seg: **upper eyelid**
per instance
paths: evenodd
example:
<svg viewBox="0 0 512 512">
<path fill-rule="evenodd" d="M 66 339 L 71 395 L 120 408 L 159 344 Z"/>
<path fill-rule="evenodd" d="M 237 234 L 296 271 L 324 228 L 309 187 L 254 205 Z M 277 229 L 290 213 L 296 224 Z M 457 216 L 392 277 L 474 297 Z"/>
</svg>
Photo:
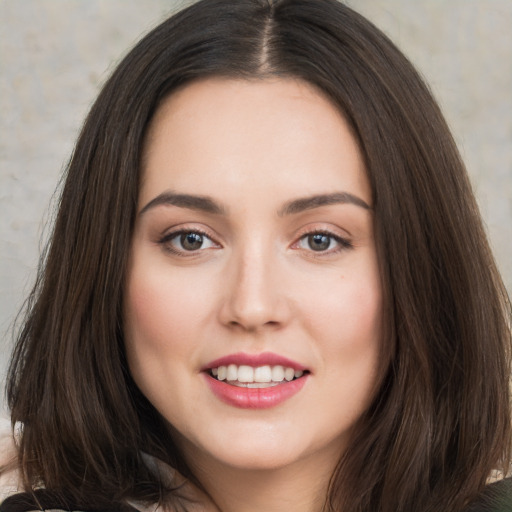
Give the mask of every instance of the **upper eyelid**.
<svg viewBox="0 0 512 512">
<path fill-rule="evenodd" d="M 314 230 L 305 233 L 298 237 L 294 243 L 295 244 L 302 240 L 306 237 L 318 234 L 325 235 L 335 240 L 347 242 L 350 242 L 349 238 L 347 237 L 342 236 L 329 231 L 323 230 Z"/>
<path fill-rule="evenodd" d="M 302 237 L 312 234 L 319 233 L 324 233 L 330 235 L 334 237 L 345 239 L 352 239 L 353 237 L 351 233 L 346 229 L 330 224 L 326 227 L 326 223 L 312 223 L 303 227 L 295 232 L 295 236 L 297 240 Z"/>
<path fill-rule="evenodd" d="M 214 242 L 220 244 L 217 237 L 211 233 L 211 230 L 206 229 L 198 227 L 186 227 L 181 226 L 175 226 L 164 231 L 160 236 L 160 240 L 167 240 L 171 239 L 176 236 L 185 233 L 197 233 L 208 238 Z"/>
<path fill-rule="evenodd" d="M 162 247 L 174 245 L 173 241 L 182 234 L 187 233 L 196 233 L 209 240 L 214 246 L 222 247 L 215 237 L 213 237 L 208 233 L 200 229 L 186 229 L 180 228 L 182 229 L 172 229 L 168 231 L 161 235 L 155 240 L 156 244 Z M 196 251 L 185 251 L 191 253 L 199 252 L 205 249 L 199 249 Z M 174 251 L 179 252 L 186 252 L 179 249 L 175 247 Z"/>
<path fill-rule="evenodd" d="M 325 227 L 325 225 L 319 225 L 315 226 L 306 226 L 296 231 L 293 237 L 292 245 L 296 244 L 305 237 L 315 234 L 325 234 L 335 239 L 340 239 L 344 241 L 350 241 L 353 237 L 347 230 L 340 228 Z M 225 243 L 220 241 L 222 238 L 211 232 L 211 229 L 201 227 L 184 225 L 180 224 L 169 228 L 159 235 L 158 242 L 163 242 L 168 241 L 177 236 L 184 233 L 198 233 L 201 235 L 206 237 L 216 244 L 221 246 Z"/>
</svg>

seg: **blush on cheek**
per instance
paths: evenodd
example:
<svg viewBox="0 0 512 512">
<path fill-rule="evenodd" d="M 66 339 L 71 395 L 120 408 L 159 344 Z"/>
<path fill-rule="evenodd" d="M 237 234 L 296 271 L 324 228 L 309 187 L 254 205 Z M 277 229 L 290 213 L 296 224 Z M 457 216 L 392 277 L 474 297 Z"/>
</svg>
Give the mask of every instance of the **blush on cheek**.
<svg viewBox="0 0 512 512">
<path fill-rule="evenodd" d="M 381 344 L 382 330 L 381 292 L 370 284 L 365 286 L 354 282 L 352 286 L 348 286 L 349 279 L 339 290 L 332 292 L 332 300 L 319 302 L 315 311 L 315 331 L 323 333 L 323 338 L 331 341 L 322 348 L 326 351 L 327 357 L 333 361 L 338 361 L 339 366 L 345 368 L 344 372 L 352 373 L 352 369 L 360 368 L 363 373 L 368 372 L 368 367 L 373 371 L 376 366 Z M 357 372 L 353 375 L 357 379 Z"/>
<path fill-rule="evenodd" d="M 166 279 L 165 272 L 153 271 L 139 275 L 133 273 L 127 287 L 125 307 L 125 335 L 128 345 L 132 345 L 132 353 L 149 358 L 154 356 L 155 360 L 172 357 L 179 357 L 182 353 L 186 354 L 193 342 L 192 338 L 197 326 L 200 322 L 200 314 L 202 310 L 198 297 L 197 288 L 188 281 L 183 282 L 179 279 Z"/>
</svg>

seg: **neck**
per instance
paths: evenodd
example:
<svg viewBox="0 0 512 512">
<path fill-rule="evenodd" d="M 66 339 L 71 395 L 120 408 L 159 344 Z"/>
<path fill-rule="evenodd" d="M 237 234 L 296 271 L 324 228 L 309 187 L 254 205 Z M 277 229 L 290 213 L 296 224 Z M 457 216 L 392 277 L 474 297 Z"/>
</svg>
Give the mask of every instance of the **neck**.
<svg viewBox="0 0 512 512">
<path fill-rule="evenodd" d="M 285 510 L 292 510 L 296 512 L 321 512 L 326 497 L 328 480 L 323 479 L 318 475 L 315 479 L 312 475 L 284 469 L 274 470 L 239 470 L 234 468 L 224 470 L 222 474 L 209 472 L 205 475 L 200 475 L 204 486 L 218 507 L 223 512 L 281 512 Z"/>
<path fill-rule="evenodd" d="M 249 469 L 231 466 L 211 458 L 193 457 L 189 462 L 192 470 L 220 512 L 281 512 L 286 509 L 296 512 L 323 512 L 329 481 L 339 459 L 332 454 L 336 452 L 331 445 L 329 455 L 324 454 L 320 461 L 315 457 L 298 460 L 290 464 L 272 468 Z"/>
</svg>

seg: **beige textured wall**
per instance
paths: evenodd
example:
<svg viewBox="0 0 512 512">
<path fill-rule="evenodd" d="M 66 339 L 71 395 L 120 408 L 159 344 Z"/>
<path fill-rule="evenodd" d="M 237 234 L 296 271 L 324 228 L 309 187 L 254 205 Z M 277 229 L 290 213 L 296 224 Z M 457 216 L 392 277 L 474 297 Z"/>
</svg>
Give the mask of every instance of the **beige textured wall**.
<svg viewBox="0 0 512 512">
<path fill-rule="evenodd" d="M 189 2 L 181 0 L 0 0 L 0 381 L 11 346 L 9 328 L 34 277 L 43 229 L 43 220 L 50 216 L 50 200 L 83 118 L 100 87 L 114 65 L 132 44 L 170 11 Z M 512 291 L 512 181 L 512 21 L 512 0 L 348 0 L 350 5 L 369 17 L 399 45 L 424 74 L 442 105 L 467 163 L 498 260 L 508 287 Z"/>
<path fill-rule="evenodd" d="M 467 166 L 496 258 L 510 294 L 512 294 L 512 26 L 512 0 L 350 0 L 346 2 L 373 21 L 407 54 L 429 83 L 448 120 Z"/>
</svg>

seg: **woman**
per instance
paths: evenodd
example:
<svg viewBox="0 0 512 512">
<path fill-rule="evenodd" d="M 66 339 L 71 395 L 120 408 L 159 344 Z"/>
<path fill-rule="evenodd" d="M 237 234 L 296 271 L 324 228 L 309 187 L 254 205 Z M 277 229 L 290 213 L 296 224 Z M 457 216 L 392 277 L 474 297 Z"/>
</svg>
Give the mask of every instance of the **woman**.
<svg viewBox="0 0 512 512">
<path fill-rule="evenodd" d="M 510 438 L 509 381 L 510 312 L 505 290 L 493 262 L 464 168 L 438 107 L 410 64 L 382 33 L 356 13 L 334 0 L 206 0 L 191 6 L 156 28 L 121 62 L 91 110 L 70 163 L 52 239 L 11 364 L 8 392 L 13 424 L 19 426 L 16 462 L 26 492 L 7 499 L 0 510 L 31 510 L 35 507 L 86 510 L 142 509 L 158 503 L 166 510 L 427 511 L 497 510 L 507 506 L 507 480 L 484 488 L 493 470 L 508 473 Z"/>
</svg>

